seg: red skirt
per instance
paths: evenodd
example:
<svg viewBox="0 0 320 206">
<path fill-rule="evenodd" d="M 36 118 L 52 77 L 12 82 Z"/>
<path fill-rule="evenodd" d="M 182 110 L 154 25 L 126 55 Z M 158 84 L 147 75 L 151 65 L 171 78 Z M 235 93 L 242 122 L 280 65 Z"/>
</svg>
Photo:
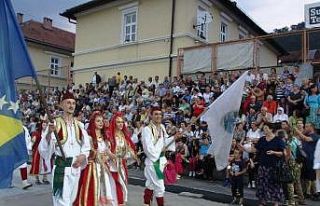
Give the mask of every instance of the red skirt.
<svg viewBox="0 0 320 206">
<path fill-rule="evenodd" d="M 32 164 L 30 172 L 30 175 L 39 175 L 40 169 L 40 159 L 41 159 L 39 151 L 36 149 L 33 153 Z"/>
<path fill-rule="evenodd" d="M 83 171 L 82 169 L 81 175 L 79 180 L 79 184 L 77 197 L 73 204 L 75 206 L 93 205 L 97 205 L 97 204 L 99 200 L 97 200 L 97 187 L 94 182 L 97 182 L 96 172 L 95 174 L 96 168 L 96 164 L 93 162 L 89 162 L 87 166 Z"/>
</svg>

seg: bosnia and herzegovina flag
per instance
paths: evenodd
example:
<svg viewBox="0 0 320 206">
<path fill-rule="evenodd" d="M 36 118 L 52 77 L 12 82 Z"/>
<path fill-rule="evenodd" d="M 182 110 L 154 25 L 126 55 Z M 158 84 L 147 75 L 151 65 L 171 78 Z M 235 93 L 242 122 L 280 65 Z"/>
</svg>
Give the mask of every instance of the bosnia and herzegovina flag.
<svg viewBox="0 0 320 206">
<path fill-rule="evenodd" d="M 13 170 L 17 167 L 26 162 L 28 157 L 24 135 L 21 121 L 19 117 L 19 103 L 15 85 L 15 80 L 25 76 L 31 76 L 36 78 L 35 72 L 29 56 L 27 50 L 25 42 L 16 19 L 16 16 L 11 3 L 10 0 L 0 0 L 0 188 L 11 187 L 12 176 Z"/>
</svg>

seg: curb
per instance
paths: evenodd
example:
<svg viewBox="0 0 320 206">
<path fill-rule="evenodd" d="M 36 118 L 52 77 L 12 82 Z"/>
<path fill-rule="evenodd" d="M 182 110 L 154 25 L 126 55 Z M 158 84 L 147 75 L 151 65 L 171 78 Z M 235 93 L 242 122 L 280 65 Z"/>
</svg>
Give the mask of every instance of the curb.
<svg viewBox="0 0 320 206">
<path fill-rule="evenodd" d="M 232 197 L 230 194 L 226 194 L 220 193 L 214 191 L 210 191 L 202 189 L 196 188 L 191 188 L 183 186 L 177 185 L 168 185 L 170 186 L 166 186 L 166 191 L 169 192 L 178 194 L 182 192 L 187 192 L 204 195 L 203 196 L 202 198 L 207 200 L 212 201 L 223 203 L 229 203 L 232 201 Z M 143 186 L 144 188 L 145 184 L 145 179 L 144 179 L 137 177 L 129 177 L 129 183 L 133 185 Z M 258 205 L 258 200 L 256 199 L 248 199 L 244 198 L 244 205 L 249 206 L 254 206 Z"/>
</svg>

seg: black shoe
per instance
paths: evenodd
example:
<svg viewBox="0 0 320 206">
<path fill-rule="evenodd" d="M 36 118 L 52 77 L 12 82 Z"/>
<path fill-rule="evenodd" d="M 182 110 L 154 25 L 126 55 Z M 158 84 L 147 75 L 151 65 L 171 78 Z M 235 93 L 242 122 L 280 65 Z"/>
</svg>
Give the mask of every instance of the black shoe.
<svg viewBox="0 0 320 206">
<path fill-rule="evenodd" d="M 305 201 L 303 199 L 302 201 L 298 201 L 298 205 L 307 205 Z"/>
<path fill-rule="evenodd" d="M 23 187 L 21 188 L 24 190 L 25 190 L 33 186 L 31 183 L 29 183 Z"/>
<path fill-rule="evenodd" d="M 35 184 L 37 185 L 41 185 L 42 183 L 41 184 L 40 180 L 36 180 Z"/>
<path fill-rule="evenodd" d="M 237 204 L 237 199 L 233 199 L 231 203 L 229 204 L 233 205 Z"/>
<path fill-rule="evenodd" d="M 43 180 L 43 184 L 48 185 L 51 183 L 47 180 Z"/>
<path fill-rule="evenodd" d="M 311 200 L 316 201 L 320 201 L 320 197 L 319 193 L 312 195 Z"/>
<path fill-rule="evenodd" d="M 305 199 L 310 199 L 312 196 L 309 194 L 305 194 Z"/>
<path fill-rule="evenodd" d="M 288 206 L 289 205 L 289 201 L 287 200 L 285 200 L 282 205 L 284 206 Z"/>
</svg>

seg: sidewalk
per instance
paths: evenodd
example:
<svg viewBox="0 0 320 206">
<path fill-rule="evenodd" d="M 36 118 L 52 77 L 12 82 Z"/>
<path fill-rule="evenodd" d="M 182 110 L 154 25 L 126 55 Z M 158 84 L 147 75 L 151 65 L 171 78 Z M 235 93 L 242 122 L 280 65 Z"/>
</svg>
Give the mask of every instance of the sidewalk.
<svg viewBox="0 0 320 206">
<path fill-rule="evenodd" d="M 10 200 L 15 199 L 23 201 L 24 197 L 29 196 L 31 196 L 35 198 L 35 200 L 40 196 L 44 195 L 48 197 L 51 201 L 51 185 L 34 185 L 26 190 L 23 190 L 22 187 L 19 169 L 15 169 L 13 176 L 13 180 L 12 182 L 13 186 L 12 188 L 0 189 L 0 205 L 6 205 L 6 201 Z M 31 176 L 27 176 L 30 183 L 34 184 L 35 179 Z M 51 175 L 49 175 L 48 178 L 51 182 Z M 34 205 L 40 205 L 42 204 L 38 202 L 38 203 Z"/>
<path fill-rule="evenodd" d="M 166 186 L 166 191 L 174 193 L 191 192 L 189 193 L 201 194 L 202 198 L 213 201 L 224 203 L 230 203 L 232 200 L 231 193 L 231 189 L 228 187 L 224 187 L 222 181 L 209 181 L 191 178 L 187 177 L 183 177 L 174 185 Z M 144 186 L 145 180 L 143 173 L 143 171 L 139 170 L 129 169 L 129 183 L 131 184 Z M 258 201 L 255 195 L 255 189 L 247 189 L 245 186 L 244 191 L 244 205 L 249 206 L 254 206 L 258 205 Z M 319 205 L 319 202 L 310 201 L 306 201 L 307 205 L 314 206 Z"/>
</svg>

